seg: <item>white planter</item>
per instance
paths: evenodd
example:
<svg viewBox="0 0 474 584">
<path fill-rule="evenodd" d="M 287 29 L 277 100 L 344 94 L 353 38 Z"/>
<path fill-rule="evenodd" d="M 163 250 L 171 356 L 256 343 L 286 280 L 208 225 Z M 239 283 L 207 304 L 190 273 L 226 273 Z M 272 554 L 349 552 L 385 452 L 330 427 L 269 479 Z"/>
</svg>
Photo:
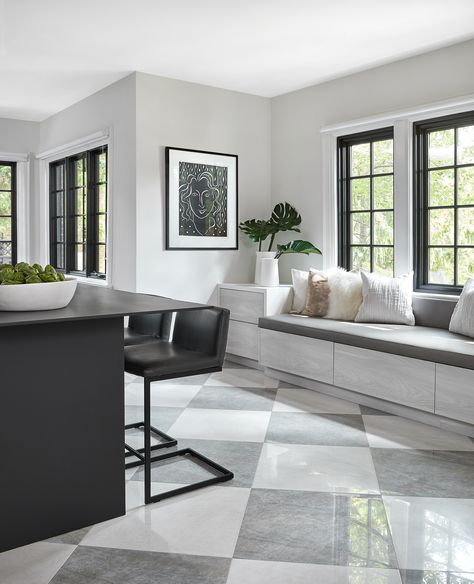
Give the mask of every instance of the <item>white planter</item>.
<svg viewBox="0 0 474 584">
<path fill-rule="evenodd" d="M 270 287 L 275 286 L 279 286 L 279 278 L 278 259 L 272 258 L 261 258 L 260 277 L 260 281 L 258 282 L 260 285 Z"/>
<path fill-rule="evenodd" d="M 263 259 L 275 259 L 275 252 L 265 252 L 257 251 L 256 254 L 255 278 L 255 284 L 264 285 L 261 280 L 262 278 L 261 274 L 262 262 Z"/>
<path fill-rule="evenodd" d="M 77 286 L 77 280 L 74 278 L 67 277 L 65 281 L 30 284 L 6 285 L 0 285 L 0 311 L 29 311 L 50 310 L 62 308 L 68 305 L 74 296 Z"/>
</svg>

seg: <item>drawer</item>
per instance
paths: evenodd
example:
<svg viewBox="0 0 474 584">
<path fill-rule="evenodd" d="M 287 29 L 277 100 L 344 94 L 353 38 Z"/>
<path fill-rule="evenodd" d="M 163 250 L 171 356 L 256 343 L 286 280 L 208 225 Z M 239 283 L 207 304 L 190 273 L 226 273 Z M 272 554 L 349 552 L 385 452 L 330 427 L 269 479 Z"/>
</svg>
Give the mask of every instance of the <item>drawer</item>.
<svg viewBox="0 0 474 584">
<path fill-rule="evenodd" d="M 441 364 L 436 364 L 436 371 L 435 413 L 444 416 L 457 420 L 469 423 L 474 425 L 474 370 L 455 367 Z"/>
<path fill-rule="evenodd" d="M 368 395 L 434 413 L 435 374 L 435 364 L 430 362 L 410 358 L 366 349 L 339 344 L 335 344 L 334 359 L 334 385 Z"/>
<path fill-rule="evenodd" d="M 229 323 L 229 330 L 227 346 L 227 353 L 229 353 L 258 361 L 259 357 L 258 344 L 258 327 L 253 324 L 231 320 Z"/>
<path fill-rule="evenodd" d="M 332 384 L 333 380 L 333 343 L 327 341 L 264 329 L 260 329 L 260 362 L 263 366 L 290 373 L 321 382 Z"/>
<path fill-rule="evenodd" d="M 260 317 L 264 316 L 265 301 L 263 293 L 259 292 L 234 290 L 222 288 L 220 291 L 219 306 L 229 309 L 231 314 L 231 319 L 250 323 L 257 324 Z"/>
</svg>

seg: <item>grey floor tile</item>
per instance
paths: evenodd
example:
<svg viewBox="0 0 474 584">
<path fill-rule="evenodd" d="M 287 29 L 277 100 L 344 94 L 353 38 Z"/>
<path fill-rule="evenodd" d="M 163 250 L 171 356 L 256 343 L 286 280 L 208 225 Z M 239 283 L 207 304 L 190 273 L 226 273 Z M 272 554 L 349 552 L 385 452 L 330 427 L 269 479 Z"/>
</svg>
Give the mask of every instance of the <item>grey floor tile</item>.
<svg viewBox="0 0 474 584">
<path fill-rule="evenodd" d="M 92 527 L 85 527 L 85 528 L 77 530 L 56 536 L 44 541 L 52 543 L 57 543 L 77 545 L 81 543 L 82 540 Z"/>
<path fill-rule="evenodd" d="M 181 408 L 167 407 L 161 407 L 155 406 L 151 408 L 151 424 L 163 432 L 167 432 L 171 426 L 172 426 L 183 411 Z M 142 406 L 130 405 L 125 407 L 125 423 L 128 424 L 143 421 L 143 410 Z"/>
<path fill-rule="evenodd" d="M 271 442 L 316 445 L 351 446 L 368 446 L 362 416 L 356 415 L 330 414 L 285 413 L 273 412 L 271 418 L 265 440 Z"/>
<path fill-rule="evenodd" d="M 222 486 L 245 487 L 251 487 L 253 482 L 262 447 L 262 443 L 224 441 L 179 439 L 179 448 L 192 448 L 233 472 L 234 480 L 222 483 Z M 186 459 L 178 462 L 167 463 L 167 461 L 154 463 L 152 469 L 152 482 L 187 484 L 209 478 L 209 471 Z M 132 481 L 144 481 L 144 471 L 140 468 L 133 476 Z"/>
<path fill-rule="evenodd" d="M 469 574 L 450 572 L 415 570 L 400 570 L 401 577 L 403 584 L 474 584 L 474 574 Z"/>
<path fill-rule="evenodd" d="M 234 558 L 366 567 L 396 568 L 397 564 L 384 507 L 380 497 L 364 496 L 348 496 L 296 491 L 283 491 L 252 489 L 239 537 Z"/>
<path fill-rule="evenodd" d="M 230 409 L 256 411 L 271 411 L 276 394 L 276 389 L 267 388 L 263 389 L 227 387 L 203 386 L 197 394 L 191 401 L 188 407 L 194 408 L 217 409 Z"/>
<path fill-rule="evenodd" d="M 392 416 L 393 414 L 369 407 L 370 406 L 359 405 L 360 409 L 362 415 L 381 415 Z"/>
<path fill-rule="evenodd" d="M 230 564 L 230 560 L 222 558 L 211 558 L 199 556 L 187 556 L 181 555 L 105 548 L 87 547 L 79 546 L 49 584 L 210 584 L 225 584 Z"/>
<path fill-rule="evenodd" d="M 387 449 L 371 448 L 372 455 L 381 493 L 387 495 L 398 495 L 432 497 L 474 498 L 474 452 L 470 451 L 459 452 L 400 449 Z"/>
</svg>

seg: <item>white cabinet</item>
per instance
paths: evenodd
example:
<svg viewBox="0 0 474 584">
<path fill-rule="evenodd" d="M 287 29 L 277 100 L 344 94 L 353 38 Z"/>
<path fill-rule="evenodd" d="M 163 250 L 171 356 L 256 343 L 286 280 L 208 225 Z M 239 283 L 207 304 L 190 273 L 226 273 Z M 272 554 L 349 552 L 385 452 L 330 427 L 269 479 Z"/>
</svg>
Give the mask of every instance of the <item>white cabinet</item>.
<svg viewBox="0 0 474 584">
<path fill-rule="evenodd" d="M 227 351 L 229 356 L 243 357 L 258 362 L 259 358 L 259 339 L 258 318 L 288 312 L 291 307 L 293 290 L 291 286 L 285 285 L 274 287 L 266 287 L 249 284 L 219 284 L 218 289 L 218 305 L 230 310 L 230 321 Z"/>
<path fill-rule="evenodd" d="M 435 364 L 430 362 L 336 343 L 334 353 L 334 385 L 368 395 L 426 411 L 434 413 L 435 373 Z"/>
<path fill-rule="evenodd" d="M 474 370 L 467 369 L 441 364 L 436 364 L 436 382 L 435 413 L 450 418 L 474 424 Z"/>
</svg>

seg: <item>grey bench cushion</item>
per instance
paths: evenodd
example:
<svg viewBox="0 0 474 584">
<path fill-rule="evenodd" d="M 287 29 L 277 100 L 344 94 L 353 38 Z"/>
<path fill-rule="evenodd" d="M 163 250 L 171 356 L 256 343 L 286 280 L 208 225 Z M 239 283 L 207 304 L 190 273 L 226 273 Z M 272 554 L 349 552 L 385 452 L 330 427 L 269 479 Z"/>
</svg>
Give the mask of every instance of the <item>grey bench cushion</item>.
<svg viewBox="0 0 474 584">
<path fill-rule="evenodd" d="M 474 370 L 474 339 L 451 333 L 444 329 L 421 326 L 415 326 L 346 322 L 287 314 L 282 314 L 276 316 L 260 318 L 258 327 L 282 332 L 325 340 L 358 347 L 466 368 Z"/>
</svg>

